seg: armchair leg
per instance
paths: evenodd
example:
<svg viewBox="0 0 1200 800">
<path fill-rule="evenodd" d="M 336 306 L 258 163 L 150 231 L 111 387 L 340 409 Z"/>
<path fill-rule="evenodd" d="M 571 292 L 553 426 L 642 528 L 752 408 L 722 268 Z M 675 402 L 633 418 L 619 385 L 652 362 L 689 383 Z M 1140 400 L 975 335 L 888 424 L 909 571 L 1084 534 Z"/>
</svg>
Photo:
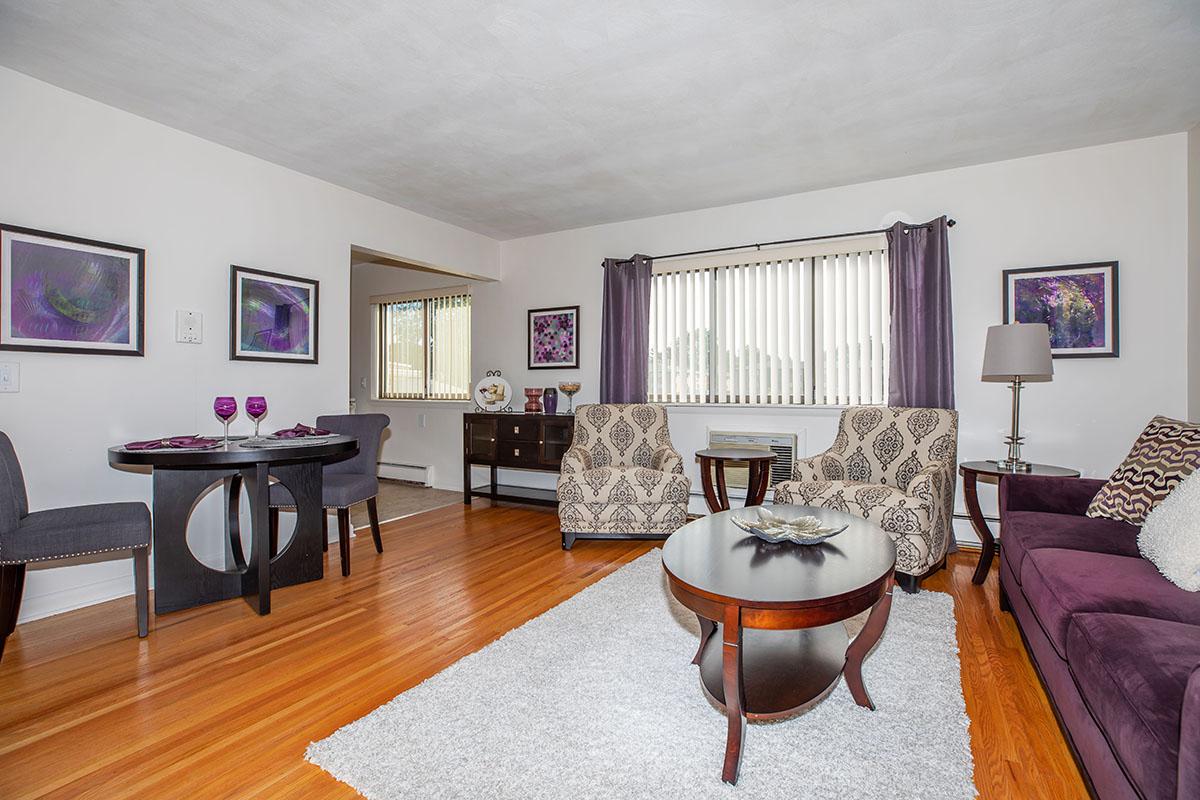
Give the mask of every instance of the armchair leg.
<svg viewBox="0 0 1200 800">
<path fill-rule="evenodd" d="M 350 514 L 348 508 L 337 508 L 338 525 L 339 547 L 341 562 L 341 568 L 343 577 L 350 576 Z"/>
<path fill-rule="evenodd" d="M 138 637 L 143 638 L 148 636 L 149 614 L 149 547 L 133 548 L 134 573 L 135 581 L 135 598 L 137 614 Z"/>
<path fill-rule="evenodd" d="M 897 572 L 895 574 L 896 582 L 904 592 L 911 594 L 917 594 L 920 590 L 920 579 L 916 576 Z"/>
<path fill-rule="evenodd" d="M 366 500 L 372 534 L 377 552 L 382 554 L 383 550 L 379 523 L 376 499 L 377 498 L 373 497 Z"/>
<path fill-rule="evenodd" d="M 576 534 L 571 532 L 563 531 L 561 532 L 562 540 L 562 549 L 570 551 L 576 539 Z"/>
</svg>

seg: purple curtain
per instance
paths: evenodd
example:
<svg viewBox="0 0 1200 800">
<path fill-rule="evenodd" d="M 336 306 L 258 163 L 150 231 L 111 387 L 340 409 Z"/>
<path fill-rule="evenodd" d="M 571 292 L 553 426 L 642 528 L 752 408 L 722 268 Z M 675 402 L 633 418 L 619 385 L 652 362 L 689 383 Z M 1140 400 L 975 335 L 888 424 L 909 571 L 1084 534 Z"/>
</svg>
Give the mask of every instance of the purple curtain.
<svg viewBox="0 0 1200 800">
<path fill-rule="evenodd" d="M 626 260 L 607 259 L 603 260 L 604 276 L 600 385 L 600 402 L 605 403 L 646 403 L 648 394 L 649 326 L 652 262 L 648 256 L 636 255 Z"/>
<path fill-rule="evenodd" d="M 954 408 L 954 387 L 951 295 L 947 218 L 943 216 L 922 226 L 898 223 L 888 229 L 890 289 L 890 345 L 889 406 Z"/>
</svg>

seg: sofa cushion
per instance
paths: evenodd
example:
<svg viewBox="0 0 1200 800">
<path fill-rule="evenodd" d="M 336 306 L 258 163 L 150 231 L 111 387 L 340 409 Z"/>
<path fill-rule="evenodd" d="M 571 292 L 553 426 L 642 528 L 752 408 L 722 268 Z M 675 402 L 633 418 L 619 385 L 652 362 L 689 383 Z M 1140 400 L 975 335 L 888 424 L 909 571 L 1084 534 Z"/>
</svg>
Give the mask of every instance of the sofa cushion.
<svg viewBox="0 0 1200 800">
<path fill-rule="evenodd" d="M 1200 425 L 1156 415 L 1146 426 L 1123 461 L 1093 499 L 1086 512 L 1089 517 L 1105 517 L 1126 521 L 1140 526 L 1149 512 L 1166 497 L 1169 492 L 1200 465 Z"/>
<path fill-rule="evenodd" d="M 1064 658 L 1067 632 L 1072 616 L 1080 613 L 1105 612 L 1160 619 L 1200 625 L 1200 594 L 1184 591 L 1163 578 L 1151 563 L 1141 558 L 1052 548 L 1034 550 L 1026 555 L 1022 569 L 1022 590 L 1037 619 L 1060 656 Z"/>
<path fill-rule="evenodd" d="M 686 504 L 690 490 L 690 481 L 685 475 L 639 467 L 624 467 L 608 466 L 588 469 L 579 472 L 561 476 L 558 485 L 558 498 L 560 503 L 605 503 L 631 505 L 642 503 L 654 504 L 671 503 Z"/>
<path fill-rule="evenodd" d="M 1137 542 L 1138 530 L 1135 526 L 1116 520 L 1101 518 L 1091 518 L 1079 515 L 1028 511 L 1010 511 L 1004 514 L 1001 530 L 1001 556 L 1006 559 L 1014 577 L 1021 583 L 1021 571 L 1025 557 L 1031 551 L 1043 548 L 1056 548 L 1134 557 L 1139 555 Z"/>
<path fill-rule="evenodd" d="M 1068 665 L 1086 705 L 1108 740 L 1113 751 L 1144 798 L 1176 798 L 1182 705 L 1190 674 L 1200 665 L 1200 627 L 1171 621 L 1116 614 L 1087 613 L 1074 616 L 1065 642 Z"/>
</svg>

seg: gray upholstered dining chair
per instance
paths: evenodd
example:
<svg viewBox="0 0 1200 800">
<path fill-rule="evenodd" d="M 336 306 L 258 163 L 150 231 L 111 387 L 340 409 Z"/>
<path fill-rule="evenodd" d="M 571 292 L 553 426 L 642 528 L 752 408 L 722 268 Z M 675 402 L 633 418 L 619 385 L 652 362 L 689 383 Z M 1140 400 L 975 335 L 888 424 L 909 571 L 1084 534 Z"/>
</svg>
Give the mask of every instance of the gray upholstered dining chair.
<svg viewBox="0 0 1200 800">
<path fill-rule="evenodd" d="M 383 432 L 390 424 L 390 418 L 384 414 L 321 415 L 316 421 L 316 427 L 357 438 L 359 446 L 358 454 L 350 458 L 325 465 L 322 475 L 323 483 L 322 505 L 326 509 L 337 509 L 339 546 L 343 577 L 350 574 L 349 538 L 350 534 L 350 506 L 366 501 L 376 552 L 383 553 L 376 500 L 379 488 L 377 473 L 377 461 Z M 278 514 L 281 509 L 295 509 L 294 499 L 285 487 L 277 483 L 270 487 L 270 548 L 272 556 L 277 552 L 278 530 Z M 322 513 L 323 528 L 322 547 L 327 550 L 327 517 Z"/>
<path fill-rule="evenodd" d="M 120 502 L 61 508 L 30 512 L 22 470 L 11 441 L 5 433 L 0 432 L 0 658 L 3 654 L 5 640 L 15 629 L 23 591 L 27 563 L 127 550 L 133 551 L 138 634 L 142 638 L 148 635 L 149 612 L 148 559 L 151 536 L 151 519 L 148 507 L 141 502 Z"/>
</svg>

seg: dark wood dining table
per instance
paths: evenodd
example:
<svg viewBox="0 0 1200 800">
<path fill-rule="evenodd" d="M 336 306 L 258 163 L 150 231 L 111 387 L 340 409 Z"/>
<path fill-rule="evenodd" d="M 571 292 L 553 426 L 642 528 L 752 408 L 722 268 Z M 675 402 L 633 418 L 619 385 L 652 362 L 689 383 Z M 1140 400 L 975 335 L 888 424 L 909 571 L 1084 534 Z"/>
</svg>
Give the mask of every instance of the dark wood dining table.
<svg viewBox="0 0 1200 800">
<path fill-rule="evenodd" d="M 253 441 L 233 439 L 213 449 L 176 449 L 130 450 L 118 445 L 107 450 L 110 466 L 150 466 L 153 471 L 152 553 L 154 564 L 154 598 L 156 615 L 241 596 L 262 615 L 271 613 L 271 589 L 322 579 L 324 564 L 322 542 L 322 466 L 327 462 L 351 456 L 358 451 L 357 438 L 341 435 L 300 439 Z M 197 501 L 217 483 L 222 485 L 225 503 L 224 569 L 217 569 L 200 562 L 187 543 L 187 525 Z M 269 488 L 272 477 L 288 489 L 296 503 L 296 531 L 289 544 L 271 558 L 269 554 Z M 243 551 L 239 517 L 240 495 L 243 484 L 248 492 L 251 524 L 251 547 L 248 555 Z"/>
</svg>

